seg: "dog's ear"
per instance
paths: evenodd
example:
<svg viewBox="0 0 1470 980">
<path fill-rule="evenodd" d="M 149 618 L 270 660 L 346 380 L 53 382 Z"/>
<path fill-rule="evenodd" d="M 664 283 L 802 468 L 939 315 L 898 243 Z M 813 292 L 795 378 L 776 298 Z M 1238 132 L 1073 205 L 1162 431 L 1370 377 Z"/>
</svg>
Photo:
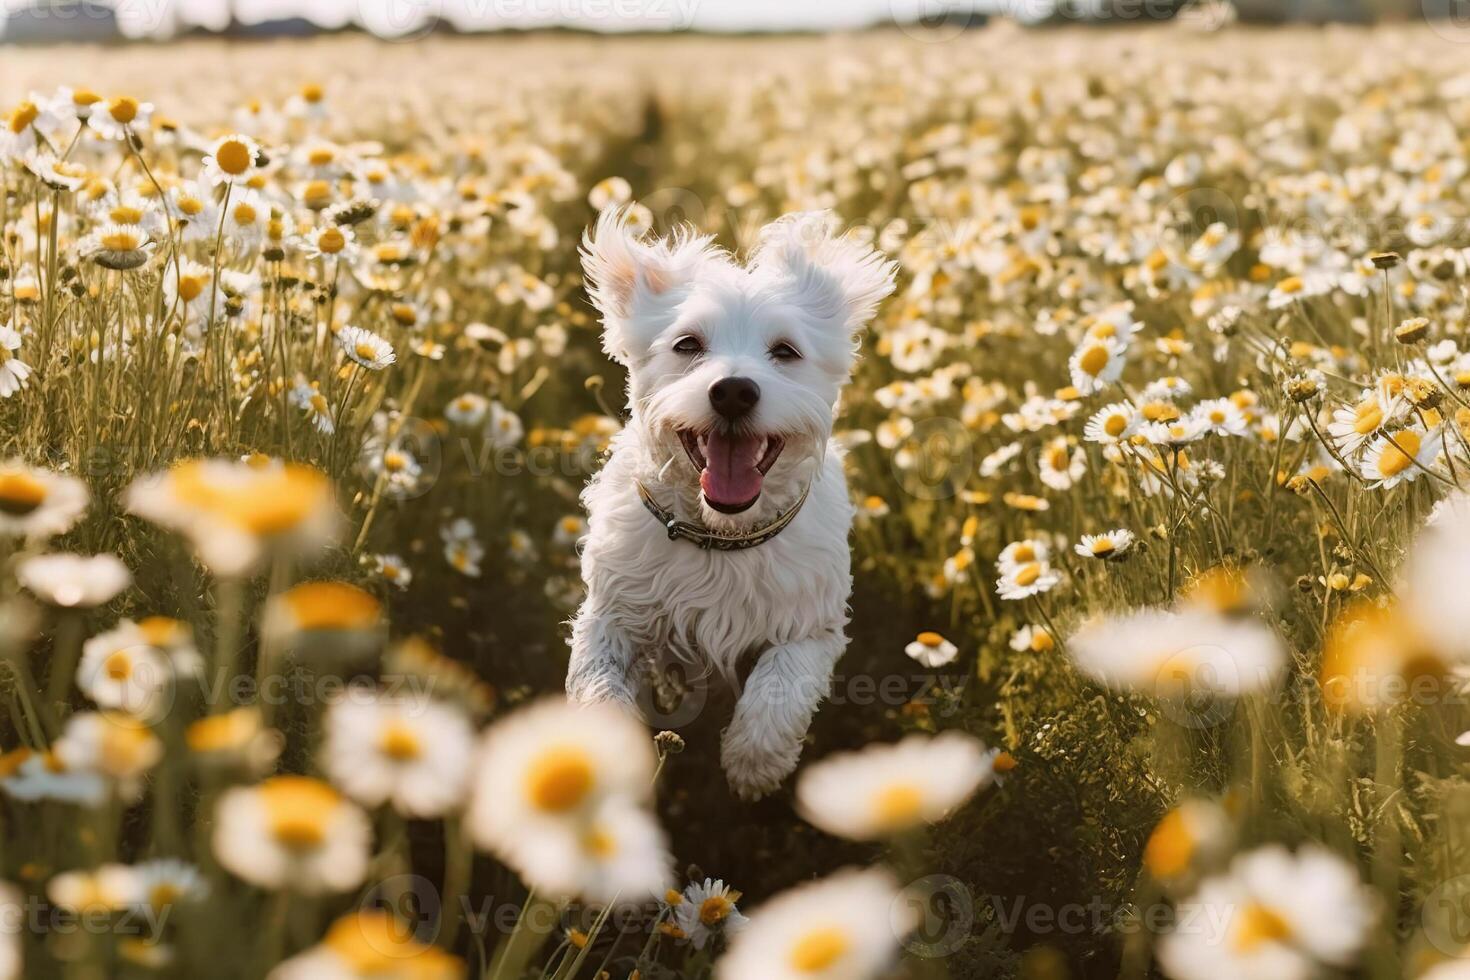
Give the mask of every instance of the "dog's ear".
<svg viewBox="0 0 1470 980">
<path fill-rule="evenodd" d="M 761 233 L 751 262 L 754 267 L 790 277 L 797 302 L 818 319 L 831 322 L 850 330 L 858 330 L 872 318 L 879 303 L 894 290 L 896 266 L 872 246 L 849 236 L 839 235 L 836 217 L 828 210 L 789 214 L 769 224 Z"/>
<path fill-rule="evenodd" d="M 627 208 L 608 208 L 601 213 L 594 229 L 583 236 L 581 255 L 588 295 L 604 317 L 603 347 L 609 356 L 624 364 L 649 345 L 665 325 L 666 315 L 672 312 L 712 249 L 712 236 L 700 236 L 692 229 L 682 229 L 667 239 L 647 241 L 629 225 Z"/>
</svg>

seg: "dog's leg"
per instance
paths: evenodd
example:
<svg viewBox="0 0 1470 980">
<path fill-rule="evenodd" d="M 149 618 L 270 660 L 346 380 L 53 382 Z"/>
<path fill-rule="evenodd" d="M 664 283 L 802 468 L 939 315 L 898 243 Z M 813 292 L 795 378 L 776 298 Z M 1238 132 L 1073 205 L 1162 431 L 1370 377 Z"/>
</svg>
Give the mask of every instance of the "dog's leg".
<svg viewBox="0 0 1470 980">
<path fill-rule="evenodd" d="M 636 692 L 632 675 L 635 657 L 635 646 L 630 637 L 603 611 L 598 611 L 590 596 L 580 609 L 573 623 L 570 660 L 566 682 L 567 695 L 573 702 L 588 703 L 610 701 L 636 710 Z"/>
<path fill-rule="evenodd" d="M 731 723 L 722 739 L 722 764 L 732 790 L 743 799 L 757 799 L 773 791 L 796 766 L 809 724 L 820 701 L 829 694 L 832 669 L 846 647 L 846 638 L 838 627 L 807 639 L 771 648 L 760 657 L 742 692 Z"/>
</svg>

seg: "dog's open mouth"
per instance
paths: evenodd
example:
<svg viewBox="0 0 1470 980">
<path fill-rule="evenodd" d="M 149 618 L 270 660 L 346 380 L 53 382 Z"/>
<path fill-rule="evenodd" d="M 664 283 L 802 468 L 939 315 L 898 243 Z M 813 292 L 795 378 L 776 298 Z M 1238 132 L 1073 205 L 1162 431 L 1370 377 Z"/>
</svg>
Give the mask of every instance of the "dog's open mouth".
<svg viewBox="0 0 1470 980">
<path fill-rule="evenodd" d="M 751 507 L 760 496 L 763 480 L 784 448 L 784 439 L 775 435 L 744 434 L 712 429 L 704 432 L 681 430 L 678 434 L 689 458 L 700 472 L 700 484 L 706 503 L 715 510 L 727 514 L 737 514 Z"/>
</svg>

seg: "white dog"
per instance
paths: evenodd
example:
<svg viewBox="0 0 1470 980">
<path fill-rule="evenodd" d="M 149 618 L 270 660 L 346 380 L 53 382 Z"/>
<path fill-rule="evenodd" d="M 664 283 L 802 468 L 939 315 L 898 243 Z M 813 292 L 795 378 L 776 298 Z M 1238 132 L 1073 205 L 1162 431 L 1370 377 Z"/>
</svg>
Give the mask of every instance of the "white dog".
<svg viewBox="0 0 1470 980">
<path fill-rule="evenodd" d="M 832 669 L 844 650 L 851 577 L 848 537 L 853 512 L 838 448 L 830 439 L 836 404 L 855 360 L 857 334 L 893 286 L 894 267 L 869 247 L 835 235 L 828 214 L 794 214 L 768 225 L 746 266 L 690 231 L 656 243 L 632 235 L 621 212 L 607 211 L 584 243 L 583 261 L 591 297 L 604 317 L 604 349 L 628 370 L 631 420 L 613 441 L 611 458 L 582 494 L 591 524 L 581 560 L 588 595 L 574 620 L 567 691 L 574 700 L 636 703 L 642 661 L 667 652 L 701 669 L 714 668 L 737 688 L 745 659 L 757 656 L 722 742 L 722 763 L 733 791 L 749 800 L 770 793 L 794 769 L 814 711 L 829 689 Z"/>
</svg>

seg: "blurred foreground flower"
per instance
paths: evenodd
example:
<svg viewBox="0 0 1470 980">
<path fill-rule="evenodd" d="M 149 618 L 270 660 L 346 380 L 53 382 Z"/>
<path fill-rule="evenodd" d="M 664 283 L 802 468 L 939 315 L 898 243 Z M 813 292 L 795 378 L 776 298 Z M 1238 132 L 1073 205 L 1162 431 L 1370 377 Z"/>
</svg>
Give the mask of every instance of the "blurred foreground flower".
<svg viewBox="0 0 1470 980">
<path fill-rule="evenodd" d="M 308 895 L 349 890 L 361 883 L 366 874 L 373 830 L 365 814 L 328 784 L 308 777 L 289 775 L 272 777 L 255 786 L 230 788 L 219 800 L 213 841 L 216 855 L 224 867 L 249 883 L 268 889 L 286 888 Z"/>
<path fill-rule="evenodd" d="M 733 938 L 728 952 L 716 965 L 717 980 L 871 980 L 883 976 L 896 957 L 900 940 L 915 924 L 913 910 L 903 902 L 894 881 L 885 870 L 845 870 L 812 884 L 783 893 L 754 911 L 746 927 Z"/>
<path fill-rule="evenodd" d="M 797 807 L 804 819 L 829 833 L 851 839 L 864 840 L 897 835 L 944 819 L 993 778 L 994 769 L 982 743 L 966 734 L 951 731 L 933 737 L 913 735 L 891 745 L 870 745 L 860 751 L 839 754 L 804 767 L 797 784 Z"/>
<path fill-rule="evenodd" d="M 217 574 L 228 577 L 249 573 L 268 554 L 308 558 L 334 541 L 340 520 L 330 480 L 320 471 L 305 465 L 267 461 L 239 462 L 211 459 L 183 461 L 164 472 L 136 479 L 126 492 L 125 501 L 130 512 L 187 535 L 202 562 Z"/>
<path fill-rule="evenodd" d="M 1161 940 L 1158 957 L 1166 973 L 1175 980 L 1220 980 L 1229 976 L 1287 980 L 1316 976 L 1326 969 L 1348 969 L 1367 940 L 1378 916 L 1373 895 L 1363 886 L 1353 865 L 1314 844 L 1293 853 L 1276 844 L 1238 856 L 1225 874 L 1205 880 L 1191 899 L 1178 905 L 1175 928 Z"/>
</svg>

